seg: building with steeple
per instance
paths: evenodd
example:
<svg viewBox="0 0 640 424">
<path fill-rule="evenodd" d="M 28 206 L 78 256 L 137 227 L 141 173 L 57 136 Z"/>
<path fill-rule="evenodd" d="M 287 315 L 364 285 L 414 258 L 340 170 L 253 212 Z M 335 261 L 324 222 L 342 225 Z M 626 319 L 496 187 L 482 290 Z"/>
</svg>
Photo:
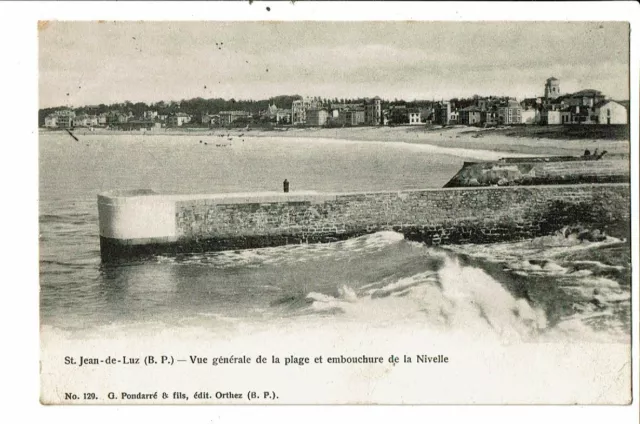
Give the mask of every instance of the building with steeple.
<svg viewBox="0 0 640 424">
<path fill-rule="evenodd" d="M 559 80 L 554 77 L 552 77 L 546 80 L 545 89 L 545 99 L 555 99 L 561 95 Z"/>
</svg>

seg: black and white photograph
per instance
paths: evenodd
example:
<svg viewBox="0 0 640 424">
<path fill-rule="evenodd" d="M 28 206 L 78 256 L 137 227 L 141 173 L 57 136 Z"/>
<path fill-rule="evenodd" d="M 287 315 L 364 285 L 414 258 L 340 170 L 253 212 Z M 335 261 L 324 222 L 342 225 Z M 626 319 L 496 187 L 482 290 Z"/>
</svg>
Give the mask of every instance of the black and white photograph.
<svg viewBox="0 0 640 424">
<path fill-rule="evenodd" d="M 636 320 L 632 287 L 632 188 L 632 112 L 629 21 L 423 21 L 40 20 L 37 24 L 38 86 L 38 252 L 39 266 L 40 402 L 45 405 L 363 405 L 628 405 L 632 400 L 632 322 Z"/>
</svg>

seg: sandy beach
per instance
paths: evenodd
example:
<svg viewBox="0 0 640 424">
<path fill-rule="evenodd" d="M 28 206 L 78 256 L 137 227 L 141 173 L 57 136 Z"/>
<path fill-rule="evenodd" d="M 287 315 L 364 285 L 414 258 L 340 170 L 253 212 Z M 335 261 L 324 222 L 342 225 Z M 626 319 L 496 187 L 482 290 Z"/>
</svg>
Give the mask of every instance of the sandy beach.
<svg viewBox="0 0 640 424">
<path fill-rule="evenodd" d="M 74 132 L 79 135 L 87 134 L 98 135 L 127 135 L 143 133 L 157 135 L 198 135 L 219 136 L 221 140 L 233 140 L 239 137 L 274 137 L 327 139 L 380 142 L 397 142 L 417 144 L 425 144 L 439 147 L 533 155 L 581 155 L 587 149 L 593 152 L 597 147 L 601 153 L 605 149 L 609 156 L 629 157 L 629 140 L 581 139 L 565 139 L 523 136 L 519 136 L 508 128 L 500 129 L 485 129 L 473 127 L 459 126 L 443 128 L 429 128 L 422 126 L 326 128 L 289 128 L 269 130 L 240 128 L 236 129 L 212 129 L 202 128 L 166 129 L 154 131 L 116 131 L 100 129 L 92 131 L 85 129 L 78 129 Z"/>
</svg>

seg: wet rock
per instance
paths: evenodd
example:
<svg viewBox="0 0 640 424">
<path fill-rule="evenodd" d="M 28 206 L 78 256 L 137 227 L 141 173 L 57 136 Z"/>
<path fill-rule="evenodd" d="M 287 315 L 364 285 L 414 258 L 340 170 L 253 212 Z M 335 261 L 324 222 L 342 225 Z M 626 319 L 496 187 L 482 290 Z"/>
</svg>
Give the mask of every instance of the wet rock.
<svg viewBox="0 0 640 424">
<path fill-rule="evenodd" d="M 572 235 L 575 235 L 578 240 L 583 241 L 595 242 L 602 241 L 606 239 L 606 235 L 598 229 L 593 229 L 593 230 L 579 226 L 575 226 L 573 227 L 564 227 L 561 231 L 565 238 L 567 238 Z"/>
</svg>

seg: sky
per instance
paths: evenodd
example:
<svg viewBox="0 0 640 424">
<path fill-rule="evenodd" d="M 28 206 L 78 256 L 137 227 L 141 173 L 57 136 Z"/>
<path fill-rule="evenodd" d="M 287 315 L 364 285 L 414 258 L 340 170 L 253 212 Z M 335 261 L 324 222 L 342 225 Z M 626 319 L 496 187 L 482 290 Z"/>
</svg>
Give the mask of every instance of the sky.
<svg viewBox="0 0 640 424">
<path fill-rule="evenodd" d="M 278 95 L 293 95 L 350 98 L 379 96 L 386 99 L 445 99 L 477 95 L 506 95 L 518 98 L 543 96 L 545 80 L 552 76 L 559 79 L 562 92 L 568 93 L 588 88 L 600 90 L 608 97 L 619 100 L 629 99 L 629 28 L 625 22 L 268 22 L 73 22 L 54 21 L 39 24 L 39 107 L 96 105 L 128 101 L 155 102 L 195 98 L 264 99 Z"/>
</svg>

